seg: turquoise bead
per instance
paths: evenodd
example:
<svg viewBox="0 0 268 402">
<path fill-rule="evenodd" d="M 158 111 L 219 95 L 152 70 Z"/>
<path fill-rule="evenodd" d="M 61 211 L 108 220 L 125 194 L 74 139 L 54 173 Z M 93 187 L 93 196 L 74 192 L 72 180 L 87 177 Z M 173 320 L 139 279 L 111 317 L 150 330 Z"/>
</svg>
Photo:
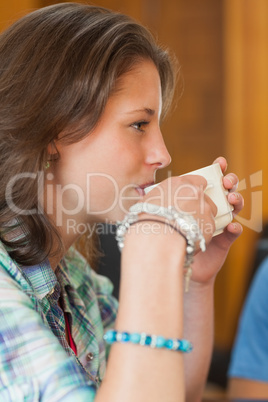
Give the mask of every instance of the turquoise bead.
<svg viewBox="0 0 268 402">
<path fill-rule="evenodd" d="M 165 343 L 165 347 L 168 349 L 172 349 L 174 344 L 172 339 L 167 339 Z"/>
<path fill-rule="evenodd" d="M 130 338 L 130 334 L 127 332 L 122 332 L 121 339 L 122 342 L 129 342 Z"/>
<path fill-rule="evenodd" d="M 190 352 L 192 350 L 192 346 L 191 343 L 186 340 L 181 340 L 180 344 L 180 348 L 179 350 L 186 352 Z"/>
<path fill-rule="evenodd" d="M 116 337 L 117 331 L 113 330 L 109 330 L 109 332 L 108 330 L 104 336 L 105 341 L 108 343 L 112 343 L 116 341 Z"/>
<path fill-rule="evenodd" d="M 141 336 L 139 333 L 133 333 L 131 334 L 130 335 L 130 342 L 137 344 L 140 342 Z"/>
<path fill-rule="evenodd" d="M 157 348 L 161 348 L 165 346 L 165 340 L 166 342 L 165 338 L 161 336 L 157 336 L 156 342 L 156 346 Z"/>
<path fill-rule="evenodd" d="M 151 345 L 152 339 L 152 337 L 148 335 L 147 335 L 145 339 L 145 345 L 149 345 L 147 346 Z"/>
</svg>

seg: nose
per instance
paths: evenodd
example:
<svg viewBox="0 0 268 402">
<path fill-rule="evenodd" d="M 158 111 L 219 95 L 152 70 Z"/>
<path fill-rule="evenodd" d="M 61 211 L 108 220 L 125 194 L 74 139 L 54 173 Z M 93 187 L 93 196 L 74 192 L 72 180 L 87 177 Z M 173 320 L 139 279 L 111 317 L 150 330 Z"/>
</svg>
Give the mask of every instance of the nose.
<svg viewBox="0 0 268 402">
<path fill-rule="evenodd" d="M 155 165 L 157 169 L 159 169 L 167 167 L 171 162 L 171 157 L 166 147 L 161 131 L 159 130 L 160 131 L 156 134 L 158 135 L 153 135 L 151 140 L 148 144 L 148 148 L 146 160 L 146 163 L 150 165 Z"/>
</svg>

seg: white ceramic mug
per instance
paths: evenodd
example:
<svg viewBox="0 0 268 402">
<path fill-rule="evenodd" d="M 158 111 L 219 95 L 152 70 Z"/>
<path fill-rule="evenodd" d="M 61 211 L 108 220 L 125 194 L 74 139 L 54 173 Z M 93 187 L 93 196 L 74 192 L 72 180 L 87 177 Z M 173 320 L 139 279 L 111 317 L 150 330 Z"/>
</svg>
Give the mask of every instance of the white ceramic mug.
<svg viewBox="0 0 268 402">
<path fill-rule="evenodd" d="M 233 213 L 232 215 L 233 208 L 227 200 L 227 196 L 228 192 L 223 186 L 222 180 L 223 176 L 219 162 L 200 169 L 187 173 L 181 176 L 190 175 L 199 175 L 204 177 L 207 181 L 207 186 L 205 190 L 206 195 L 208 195 L 217 206 L 217 214 L 215 218 L 215 231 L 213 237 L 223 232 L 224 228 L 231 222 L 233 218 Z M 145 193 L 147 193 L 159 184 L 156 184 L 145 189 Z"/>
</svg>

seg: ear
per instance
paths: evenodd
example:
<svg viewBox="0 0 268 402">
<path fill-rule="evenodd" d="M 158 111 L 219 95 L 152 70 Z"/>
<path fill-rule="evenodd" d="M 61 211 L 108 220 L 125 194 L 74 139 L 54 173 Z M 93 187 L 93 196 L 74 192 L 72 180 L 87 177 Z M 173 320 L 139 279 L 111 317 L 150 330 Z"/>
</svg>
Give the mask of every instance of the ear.
<svg viewBox="0 0 268 402">
<path fill-rule="evenodd" d="M 51 161 L 59 159 L 60 155 L 58 150 L 57 148 L 54 140 L 53 140 L 48 144 L 47 148 L 48 156 L 48 161 Z"/>
</svg>

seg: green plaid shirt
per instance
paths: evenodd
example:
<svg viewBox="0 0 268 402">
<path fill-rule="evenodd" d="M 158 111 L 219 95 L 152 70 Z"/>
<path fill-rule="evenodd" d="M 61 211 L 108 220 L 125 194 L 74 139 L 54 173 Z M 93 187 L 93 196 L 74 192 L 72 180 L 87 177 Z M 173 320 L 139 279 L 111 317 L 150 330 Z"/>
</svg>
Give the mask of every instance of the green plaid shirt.
<svg viewBox="0 0 268 402">
<path fill-rule="evenodd" d="M 72 248 L 54 273 L 48 261 L 34 266 L 21 268 L 13 262 L 0 242 L 0 401 L 47 401 L 51 402 L 60 400 L 76 402 L 83 401 L 93 401 L 98 387 L 105 373 L 107 352 L 103 339 L 103 334 L 106 329 L 113 326 L 117 310 L 117 301 L 111 296 L 112 286 L 108 279 L 96 274 L 78 252 Z M 63 302 L 63 311 L 69 314 L 72 329 L 72 333 L 77 349 L 77 357 L 73 352 L 65 339 L 65 325 L 64 314 L 58 303 L 60 294 Z"/>
</svg>

